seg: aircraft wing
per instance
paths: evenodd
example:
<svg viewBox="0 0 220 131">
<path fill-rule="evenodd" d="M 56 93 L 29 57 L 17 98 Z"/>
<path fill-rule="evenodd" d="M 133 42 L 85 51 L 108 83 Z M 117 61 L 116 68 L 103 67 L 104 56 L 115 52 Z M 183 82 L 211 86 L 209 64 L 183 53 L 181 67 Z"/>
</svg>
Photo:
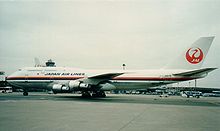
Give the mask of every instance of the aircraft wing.
<svg viewBox="0 0 220 131">
<path fill-rule="evenodd" d="M 83 78 L 79 80 L 85 83 L 96 85 L 100 83 L 101 82 L 109 80 L 113 78 L 121 75 L 125 73 L 119 72 L 117 73 L 107 73 L 99 74 L 87 77 L 88 78 Z"/>
<path fill-rule="evenodd" d="M 103 74 L 95 75 L 88 78 L 91 79 L 108 79 L 106 80 L 111 79 L 117 76 L 124 74 L 125 73 L 105 73 Z"/>
<path fill-rule="evenodd" d="M 204 69 L 199 69 L 190 71 L 184 72 L 174 74 L 172 75 L 179 76 L 201 76 L 205 74 L 207 74 L 212 71 L 218 68 L 202 68 Z"/>
</svg>

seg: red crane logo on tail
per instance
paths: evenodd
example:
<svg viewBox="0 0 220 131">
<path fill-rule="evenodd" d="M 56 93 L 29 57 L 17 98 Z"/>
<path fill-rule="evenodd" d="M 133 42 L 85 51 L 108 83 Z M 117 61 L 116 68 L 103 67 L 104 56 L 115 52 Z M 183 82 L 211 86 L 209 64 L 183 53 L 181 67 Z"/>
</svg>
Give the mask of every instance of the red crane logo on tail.
<svg viewBox="0 0 220 131">
<path fill-rule="evenodd" d="M 203 53 L 201 49 L 197 47 L 196 48 L 192 48 L 188 49 L 188 51 L 186 53 L 186 58 L 188 62 L 192 64 L 196 64 L 200 63 L 203 59 Z"/>
</svg>

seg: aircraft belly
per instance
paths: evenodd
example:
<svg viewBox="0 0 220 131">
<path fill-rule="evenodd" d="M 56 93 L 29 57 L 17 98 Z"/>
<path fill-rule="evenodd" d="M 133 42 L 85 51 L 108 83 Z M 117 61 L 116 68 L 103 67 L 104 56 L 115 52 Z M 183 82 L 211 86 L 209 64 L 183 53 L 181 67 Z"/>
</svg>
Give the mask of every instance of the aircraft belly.
<svg viewBox="0 0 220 131">
<path fill-rule="evenodd" d="M 147 88 L 152 87 L 163 85 L 169 84 L 174 82 L 169 81 L 171 82 L 159 81 L 112 81 L 111 85 L 112 83 L 116 88 L 118 90 L 130 90 L 139 89 L 143 89 Z"/>
<path fill-rule="evenodd" d="M 10 82 L 11 85 L 15 87 L 21 88 L 25 89 L 23 88 L 32 88 L 45 89 L 49 89 L 49 84 L 52 82 L 48 82 L 44 81 L 45 82 L 39 81 L 31 81 L 33 82 L 27 81 L 16 81 L 14 82 Z"/>
</svg>

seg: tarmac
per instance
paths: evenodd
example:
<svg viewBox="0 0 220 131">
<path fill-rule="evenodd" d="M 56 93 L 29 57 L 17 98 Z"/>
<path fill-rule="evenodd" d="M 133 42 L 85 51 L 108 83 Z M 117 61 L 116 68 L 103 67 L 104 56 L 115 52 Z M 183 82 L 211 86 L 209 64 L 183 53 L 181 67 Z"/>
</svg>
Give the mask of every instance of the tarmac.
<svg viewBox="0 0 220 131">
<path fill-rule="evenodd" d="M 0 131 L 76 131 L 160 131 L 164 130 L 175 131 L 205 131 L 209 130 L 214 131 L 220 131 L 220 98 L 203 97 L 199 98 L 183 98 L 179 96 L 171 96 L 167 98 L 161 98 L 155 95 L 133 95 L 107 94 L 107 98 L 81 98 L 79 94 L 58 94 L 34 93 L 30 92 L 28 96 L 23 96 L 22 93 L 18 93 L 0 94 Z"/>
</svg>

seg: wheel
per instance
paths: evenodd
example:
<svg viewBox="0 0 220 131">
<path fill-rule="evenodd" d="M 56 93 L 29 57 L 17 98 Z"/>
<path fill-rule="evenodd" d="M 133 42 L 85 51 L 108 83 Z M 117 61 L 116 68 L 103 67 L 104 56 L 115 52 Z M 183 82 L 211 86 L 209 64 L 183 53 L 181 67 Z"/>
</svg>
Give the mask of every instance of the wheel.
<svg viewBox="0 0 220 131">
<path fill-rule="evenodd" d="M 91 97 L 91 94 L 88 92 L 82 92 L 82 97 L 86 98 Z"/>
<path fill-rule="evenodd" d="M 28 96 L 28 92 L 23 92 L 23 96 Z"/>
<path fill-rule="evenodd" d="M 106 96 L 105 92 L 102 92 L 101 97 L 106 97 Z"/>
<path fill-rule="evenodd" d="M 98 97 L 97 93 L 92 93 L 92 97 Z"/>
<path fill-rule="evenodd" d="M 95 91 L 97 92 L 93 92 L 92 96 L 95 97 L 106 97 L 106 95 L 104 91 Z"/>
</svg>

